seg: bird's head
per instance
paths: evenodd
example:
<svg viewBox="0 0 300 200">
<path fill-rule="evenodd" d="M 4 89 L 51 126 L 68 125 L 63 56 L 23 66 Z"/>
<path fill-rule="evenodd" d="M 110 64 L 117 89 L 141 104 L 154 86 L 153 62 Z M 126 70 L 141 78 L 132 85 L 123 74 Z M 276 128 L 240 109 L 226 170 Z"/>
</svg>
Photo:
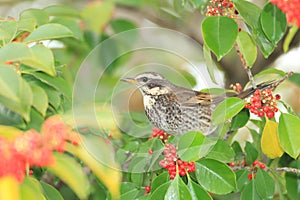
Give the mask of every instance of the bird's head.
<svg viewBox="0 0 300 200">
<path fill-rule="evenodd" d="M 144 95 L 155 95 L 164 94 L 169 92 L 169 89 L 172 84 L 166 79 L 161 75 L 157 73 L 153 72 L 145 72 L 135 76 L 134 78 L 124 78 L 120 80 L 122 81 L 132 83 L 136 85 Z"/>
</svg>

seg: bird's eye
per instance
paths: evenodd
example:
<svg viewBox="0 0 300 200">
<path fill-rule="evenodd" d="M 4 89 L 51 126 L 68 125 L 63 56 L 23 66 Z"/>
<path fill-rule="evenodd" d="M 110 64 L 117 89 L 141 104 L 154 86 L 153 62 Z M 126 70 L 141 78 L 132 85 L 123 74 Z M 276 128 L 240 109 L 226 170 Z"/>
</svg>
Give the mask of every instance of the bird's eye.
<svg viewBox="0 0 300 200">
<path fill-rule="evenodd" d="M 148 78 L 147 77 L 143 77 L 142 80 L 143 82 L 147 82 L 148 80 Z"/>
</svg>

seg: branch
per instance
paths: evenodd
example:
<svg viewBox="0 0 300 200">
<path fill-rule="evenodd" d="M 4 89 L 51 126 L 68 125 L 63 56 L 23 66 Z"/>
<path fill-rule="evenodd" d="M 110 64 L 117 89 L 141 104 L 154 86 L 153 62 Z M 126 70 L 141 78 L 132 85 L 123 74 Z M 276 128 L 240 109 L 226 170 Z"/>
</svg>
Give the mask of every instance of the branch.
<svg viewBox="0 0 300 200">
<path fill-rule="evenodd" d="M 284 172 L 282 171 L 289 172 L 297 174 L 300 174 L 300 169 L 293 168 L 287 167 L 283 167 L 281 168 L 276 168 L 275 170 L 279 172 Z"/>
</svg>

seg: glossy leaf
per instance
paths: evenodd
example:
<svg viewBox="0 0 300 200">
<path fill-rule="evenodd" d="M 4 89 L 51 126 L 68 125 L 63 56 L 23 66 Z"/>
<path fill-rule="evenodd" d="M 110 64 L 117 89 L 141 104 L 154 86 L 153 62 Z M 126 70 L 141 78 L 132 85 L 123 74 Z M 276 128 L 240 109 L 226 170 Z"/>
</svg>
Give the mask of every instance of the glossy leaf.
<svg viewBox="0 0 300 200">
<path fill-rule="evenodd" d="M 242 109 L 237 115 L 233 117 L 231 123 L 231 127 L 230 127 L 233 131 L 245 126 L 247 123 L 250 117 L 249 109 Z"/>
<path fill-rule="evenodd" d="M 261 22 L 262 28 L 267 37 L 273 44 L 277 44 L 279 40 L 283 37 L 286 31 L 287 26 L 286 17 L 284 13 L 275 5 L 271 3 L 267 3 L 264 7 L 261 14 Z"/>
<path fill-rule="evenodd" d="M 27 19 L 34 19 L 37 25 L 40 26 L 44 24 L 48 23 L 49 19 L 49 17 L 48 13 L 40 9 L 30 8 L 32 9 L 27 9 L 23 11 L 20 15 L 20 19 L 22 20 Z"/>
<path fill-rule="evenodd" d="M 63 17 L 56 17 L 51 20 L 51 23 L 55 23 L 63 25 L 72 31 L 75 37 L 76 38 L 83 41 L 84 39 L 84 34 L 82 30 L 79 25 L 77 20 L 73 18 Z"/>
<path fill-rule="evenodd" d="M 21 19 L 17 22 L 18 24 L 18 31 L 22 31 L 31 32 L 36 28 L 37 24 L 36 20 L 32 18 L 27 18 L 29 19 Z"/>
<path fill-rule="evenodd" d="M 255 42 L 248 32 L 241 30 L 238 34 L 237 40 L 236 41 L 238 45 L 239 49 L 243 56 L 246 62 L 247 66 L 252 66 L 256 60 L 257 56 L 257 48 Z"/>
<path fill-rule="evenodd" d="M 262 199 L 273 199 L 273 198 L 275 191 L 275 185 L 274 181 L 270 175 L 262 169 L 258 168 L 255 178 L 255 182 L 256 190 L 259 195 Z"/>
<path fill-rule="evenodd" d="M 203 20 L 202 25 L 202 34 L 206 45 L 212 50 L 219 60 L 224 56 L 231 50 L 234 45 L 238 32 L 238 26 L 236 22 L 232 19 L 227 17 L 221 16 L 217 16 L 219 17 L 207 17 Z"/>
<path fill-rule="evenodd" d="M 228 162 L 233 161 L 235 154 L 233 150 L 228 143 L 222 140 L 218 140 L 217 142 L 211 150 L 206 157 L 209 158 L 221 161 L 222 162 Z"/>
<path fill-rule="evenodd" d="M 108 23 L 112 16 L 112 14 L 114 10 L 114 3 L 110 1 L 102 1 L 104 2 L 98 1 L 96 1 L 89 4 L 82 10 L 81 15 L 85 22 L 88 29 L 98 34 L 100 34 L 107 23 Z"/>
<path fill-rule="evenodd" d="M 227 194 L 231 192 L 236 189 L 236 180 L 234 172 L 225 164 L 216 160 L 210 159 L 202 159 L 197 162 L 196 163 L 196 176 L 199 183 L 204 189 L 216 194 Z"/>
<path fill-rule="evenodd" d="M 20 193 L 21 199 L 39 200 L 44 199 L 45 199 L 45 196 L 43 194 L 42 188 L 39 182 L 34 178 L 30 177 L 26 177 L 23 181 L 21 185 L 20 186 Z"/>
<path fill-rule="evenodd" d="M 67 27 L 60 24 L 52 23 L 48 23 L 50 24 L 47 24 L 40 26 L 29 35 L 24 41 L 28 43 L 33 42 L 35 42 L 43 40 L 51 40 L 69 37 L 75 37 L 74 33 L 68 28 Z"/>
<path fill-rule="evenodd" d="M 241 194 L 241 200 L 259 200 L 261 199 L 258 194 L 256 189 L 255 184 L 256 180 L 254 179 L 252 179 L 248 185 L 246 185 Z"/>
<path fill-rule="evenodd" d="M 261 146 L 262 150 L 269 158 L 273 159 L 279 157 L 281 157 L 284 152 L 280 145 L 278 136 L 277 131 L 278 124 L 276 122 L 268 120 L 267 119 L 265 125 L 261 138 Z"/>
<path fill-rule="evenodd" d="M 40 183 L 42 187 L 43 191 L 43 193 L 46 199 L 49 200 L 64 200 L 59 191 L 54 188 L 53 186 L 41 181 Z"/>
<path fill-rule="evenodd" d="M 169 181 L 161 185 L 155 190 L 152 192 L 151 193 L 151 197 L 150 195 L 149 200 L 163 200 L 165 199 L 165 195 L 168 189 L 171 184 L 171 181 Z"/>
<path fill-rule="evenodd" d="M 176 175 L 175 179 L 171 181 L 171 183 L 165 195 L 165 200 L 175 200 L 173 199 L 180 200 L 184 200 L 182 199 L 188 200 L 192 200 L 192 197 L 187 186 L 182 180 L 179 175 Z"/>
<path fill-rule="evenodd" d="M 178 145 L 178 154 L 180 158 L 186 161 L 194 161 L 199 159 L 199 153 L 201 149 L 201 145 L 203 144 L 205 137 L 201 132 L 193 131 L 189 132 L 188 132 L 181 136 Z"/>
<path fill-rule="evenodd" d="M 251 164 L 256 160 L 258 156 L 258 152 L 254 146 L 253 145 L 253 144 L 247 141 L 244 149 L 246 153 L 246 162 L 247 164 Z"/>
<path fill-rule="evenodd" d="M 232 149 L 234 150 L 235 154 L 235 160 L 240 160 L 244 158 L 244 154 L 242 149 L 240 145 L 237 141 L 234 141 L 232 144 Z"/>
<path fill-rule="evenodd" d="M 233 0 L 235 7 L 238 11 L 240 16 L 244 19 L 245 23 L 248 25 L 253 36 L 253 38 L 256 42 L 264 56 L 266 58 L 273 52 L 274 48 L 275 47 L 273 43 L 269 41 L 262 28 L 260 21 L 260 17 L 262 10 L 256 5 L 248 1 L 242 0 Z"/>
<path fill-rule="evenodd" d="M 190 193 L 192 197 L 192 200 L 200 200 L 198 199 L 205 200 L 212 200 L 212 197 L 198 184 L 191 180 L 188 181 L 188 186 Z"/>
<path fill-rule="evenodd" d="M 239 98 L 235 97 L 231 97 L 226 99 L 217 106 L 212 116 L 212 121 L 214 125 L 220 124 L 233 117 L 237 114 L 243 109 L 245 104 L 246 104 L 245 101 Z"/>
<path fill-rule="evenodd" d="M 29 60 L 33 58 L 33 54 L 30 48 L 24 44 L 22 43 L 11 43 L 4 46 L 0 49 L 0 62 L 5 63 L 3 62 L 12 61 L 18 61 Z M 17 52 L 19 53 L 16 53 Z"/>
<path fill-rule="evenodd" d="M 17 179 L 16 179 L 12 176 L 2 176 L 0 179 L 0 199 L 6 200 L 21 200 L 20 195 L 19 188 L 19 184 Z"/>
<path fill-rule="evenodd" d="M 53 154 L 55 155 L 56 160 L 55 164 L 48 167 L 48 169 L 66 183 L 77 195 L 80 199 L 85 199 L 88 197 L 89 193 L 89 182 L 86 175 L 83 171 L 79 163 L 77 163 L 75 159 L 65 154 L 57 153 Z"/>
<path fill-rule="evenodd" d="M 151 186 L 151 190 L 153 191 L 155 190 L 161 185 L 169 181 L 170 181 L 169 174 L 166 172 L 164 172 L 162 173 L 156 177 L 155 178 L 152 182 Z"/>
<path fill-rule="evenodd" d="M 248 180 L 249 171 L 247 170 L 240 170 L 236 172 L 237 178 L 237 184 L 239 191 L 242 191 L 246 185 L 247 186 L 250 182 L 249 178 Z"/>
<path fill-rule="evenodd" d="M 297 158 L 300 153 L 300 137 L 299 133 L 300 127 L 300 120 L 298 117 L 291 114 L 286 113 L 282 113 L 279 120 L 278 133 L 280 145 L 283 149 L 288 154 L 295 159 Z"/>
</svg>

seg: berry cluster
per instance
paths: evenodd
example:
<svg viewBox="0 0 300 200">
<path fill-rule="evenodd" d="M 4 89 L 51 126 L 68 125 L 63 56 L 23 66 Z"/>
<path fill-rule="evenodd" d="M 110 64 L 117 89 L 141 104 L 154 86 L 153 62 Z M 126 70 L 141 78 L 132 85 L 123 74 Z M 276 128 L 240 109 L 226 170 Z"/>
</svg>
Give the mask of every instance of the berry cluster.
<svg viewBox="0 0 300 200">
<path fill-rule="evenodd" d="M 187 162 L 183 161 L 179 158 L 178 157 L 176 151 L 176 147 L 173 145 L 168 143 L 164 146 L 166 147 L 164 151 L 165 158 L 159 162 L 159 165 L 164 168 L 167 169 L 170 176 L 170 179 L 174 179 L 176 177 L 177 169 L 180 176 L 184 176 L 189 172 L 194 172 L 195 170 L 195 163 L 193 162 Z"/>
<path fill-rule="evenodd" d="M 156 138 L 158 138 L 164 143 L 168 142 L 167 141 L 171 136 L 171 134 L 168 134 L 161 130 L 155 127 L 154 127 L 152 131 L 152 138 L 158 137 Z"/>
<path fill-rule="evenodd" d="M 20 182 L 24 179 L 27 169 L 34 166 L 41 167 L 49 166 L 55 163 L 55 158 L 53 155 L 53 151 L 64 152 L 66 147 L 66 140 L 75 145 L 79 145 L 80 140 L 79 136 L 72 131 L 70 129 L 62 120 L 59 116 L 52 116 L 47 119 L 42 125 L 40 133 L 33 129 L 27 130 L 29 131 L 19 133 L 14 137 L 12 139 L 8 139 L 0 136 L 0 178 L 9 175 L 13 177 Z"/>
<path fill-rule="evenodd" d="M 300 7 L 300 1 L 298 0 L 270 0 L 271 3 L 276 5 L 280 10 L 285 13 L 287 18 L 287 22 L 291 24 L 293 23 L 298 27 L 300 28 L 300 13 L 298 9 L 296 9 Z"/>
<path fill-rule="evenodd" d="M 268 88 L 262 91 L 260 90 L 256 90 L 253 96 L 252 94 L 248 100 L 248 102 L 245 106 L 246 109 L 247 107 L 250 111 L 252 113 L 260 117 L 262 117 L 266 115 L 269 118 L 273 118 L 275 114 L 278 110 L 277 106 L 276 101 L 280 99 L 280 95 L 276 94 L 278 95 L 273 96 L 272 91 L 272 90 Z"/>
<path fill-rule="evenodd" d="M 209 16 L 226 16 L 232 18 L 234 18 L 238 13 L 234 8 L 234 6 L 231 0 L 211 0 L 209 6 L 207 6 L 207 10 L 206 15 Z"/>
</svg>

